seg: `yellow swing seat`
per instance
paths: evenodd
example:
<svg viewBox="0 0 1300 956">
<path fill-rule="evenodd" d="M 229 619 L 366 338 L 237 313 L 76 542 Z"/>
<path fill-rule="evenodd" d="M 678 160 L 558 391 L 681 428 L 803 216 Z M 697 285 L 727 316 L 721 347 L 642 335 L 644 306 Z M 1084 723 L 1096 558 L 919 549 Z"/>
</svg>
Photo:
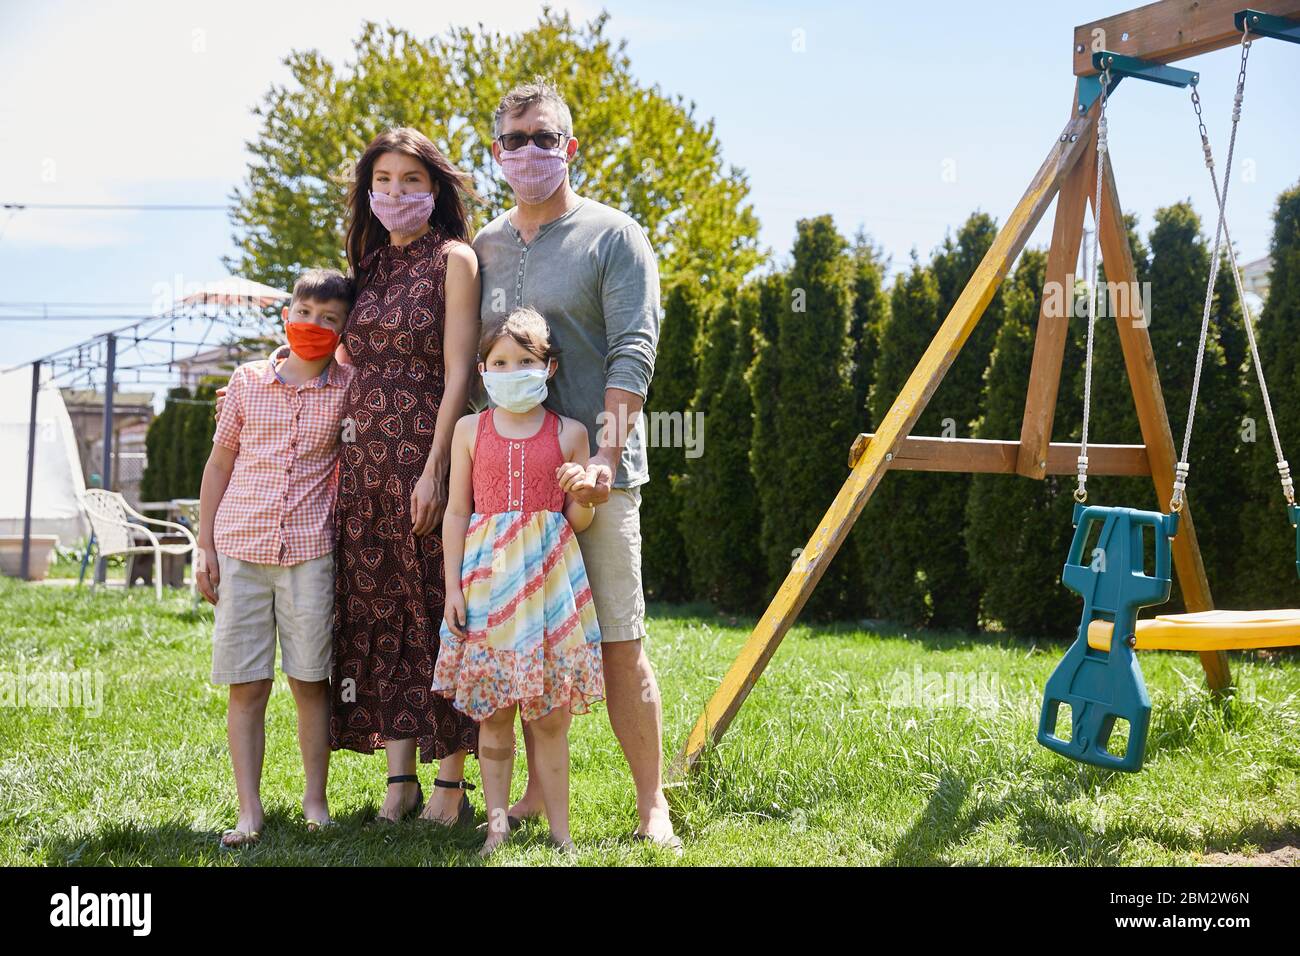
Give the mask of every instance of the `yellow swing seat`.
<svg viewBox="0 0 1300 956">
<path fill-rule="evenodd" d="M 1244 650 L 1272 647 L 1300 646 L 1300 609 L 1243 611 L 1217 610 L 1179 614 L 1166 614 L 1138 621 L 1136 627 L 1136 649 L 1193 651 Z M 1090 648 L 1108 652 L 1113 628 L 1112 622 L 1094 619 L 1089 626 L 1088 641 Z"/>
</svg>

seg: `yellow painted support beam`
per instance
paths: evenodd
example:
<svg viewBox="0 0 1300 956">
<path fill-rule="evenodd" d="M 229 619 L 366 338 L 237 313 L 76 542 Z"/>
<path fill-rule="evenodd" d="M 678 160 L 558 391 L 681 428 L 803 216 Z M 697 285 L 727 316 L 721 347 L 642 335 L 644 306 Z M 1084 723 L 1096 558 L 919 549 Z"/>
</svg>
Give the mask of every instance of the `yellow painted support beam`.
<svg viewBox="0 0 1300 956">
<path fill-rule="evenodd" d="M 680 778 L 695 765 L 706 748 L 721 739 L 877 486 L 899 444 L 906 438 L 1061 186 L 1062 181 L 1087 150 L 1094 136 L 1096 106 L 1086 116 L 1073 118 L 1058 137 L 1030 185 L 1001 230 L 879 426 L 872 441 L 858 461 L 702 713 L 670 770 L 670 778 Z"/>
</svg>

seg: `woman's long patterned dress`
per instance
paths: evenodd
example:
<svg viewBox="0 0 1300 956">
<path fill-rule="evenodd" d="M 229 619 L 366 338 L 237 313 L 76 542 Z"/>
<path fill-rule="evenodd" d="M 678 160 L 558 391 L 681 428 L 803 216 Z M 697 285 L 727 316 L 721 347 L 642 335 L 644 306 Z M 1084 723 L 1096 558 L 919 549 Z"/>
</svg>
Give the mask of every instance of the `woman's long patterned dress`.
<svg viewBox="0 0 1300 956">
<path fill-rule="evenodd" d="M 421 537 L 414 536 L 409 509 L 410 495 L 428 457 L 444 389 L 443 346 L 447 257 L 453 240 L 437 227 L 406 246 L 383 245 L 360 263 L 361 285 L 342 338 L 357 372 L 348 391 L 344 411 L 344 438 L 334 522 L 337 542 L 331 728 L 331 746 L 370 753 L 390 740 L 415 738 L 422 762 L 477 748 L 477 725 L 431 689 L 444 607 L 443 553 L 440 527 Z"/>
</svg>

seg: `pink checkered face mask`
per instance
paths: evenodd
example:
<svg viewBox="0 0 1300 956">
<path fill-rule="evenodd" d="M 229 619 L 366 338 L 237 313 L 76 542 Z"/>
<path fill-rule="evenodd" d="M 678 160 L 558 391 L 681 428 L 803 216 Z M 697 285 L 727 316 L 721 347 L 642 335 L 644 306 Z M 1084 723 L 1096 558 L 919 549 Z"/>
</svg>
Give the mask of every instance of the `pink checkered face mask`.
<svg viewBox="0 0 1300 956">
<path fill-rule="evenodd" d="M 553 195 L 567 177 L 568 167 L 564 147 L 549 150 L 543 149 L 530 142 L 515 150 L 501 150 L 500 163 L 505 178 L 518 199 L 527 204 L 539 204 Z"/>
<path fill-rule="evenodd" d="M 432 192 L 412 193 L 394 197 L 386 193 L 377 193 L 372 190 L 369 194 L 371 211 L 387 230 L 403 235 L 414 233 L 427 224 L 434 208 L 434 197 Z"/>
</svg>

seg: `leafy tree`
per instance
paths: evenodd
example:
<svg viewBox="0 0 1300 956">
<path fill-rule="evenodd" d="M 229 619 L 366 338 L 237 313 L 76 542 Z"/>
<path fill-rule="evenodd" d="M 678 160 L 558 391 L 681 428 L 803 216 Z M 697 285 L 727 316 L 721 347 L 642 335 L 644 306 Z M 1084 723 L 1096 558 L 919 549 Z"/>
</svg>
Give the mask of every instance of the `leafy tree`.
<svg viewBox="0 0 1300 956">
<path fill-rule="evenodd" d="M 666 278 L 690 270 L 707 290 L 718 291 L 753 269 L 761 259 L 745 173 L 724 165 L 713 122 L 697 118 L 694 104 L 635 81 L 624 45 L 607 36 L 608 14 L 577 24 L 568 15 L 544 9 L 536 26 L 514 36 L 484 29 L 458 28 L 425 40 L 396 27 L 365 22 L 347 65 L 336 65 L 314 50 L 292 51 L 285 60 L 291 79 L 272 86 L 254 113 L 261 121 L 244 182 L 234 190 L 232 216 L 238 253 L 226 262 L 234 272 L 287 289 L 305 266 L 343 266 L 344 198 L 353 165 L 373 136 L 391 127 L 412 126 L 426 133 L 457 167 L 470 174 L 485 203 L 477 212 L 477 225 L 506 209 L 510 195 L 491 158 L 492 110 L 509 89 L 540 74 L 554 80 L 572 109 L 580 150 L 572 166 L 572 183 L 579 193 L 626 211 L 647 230 Z"/>
</svg>

